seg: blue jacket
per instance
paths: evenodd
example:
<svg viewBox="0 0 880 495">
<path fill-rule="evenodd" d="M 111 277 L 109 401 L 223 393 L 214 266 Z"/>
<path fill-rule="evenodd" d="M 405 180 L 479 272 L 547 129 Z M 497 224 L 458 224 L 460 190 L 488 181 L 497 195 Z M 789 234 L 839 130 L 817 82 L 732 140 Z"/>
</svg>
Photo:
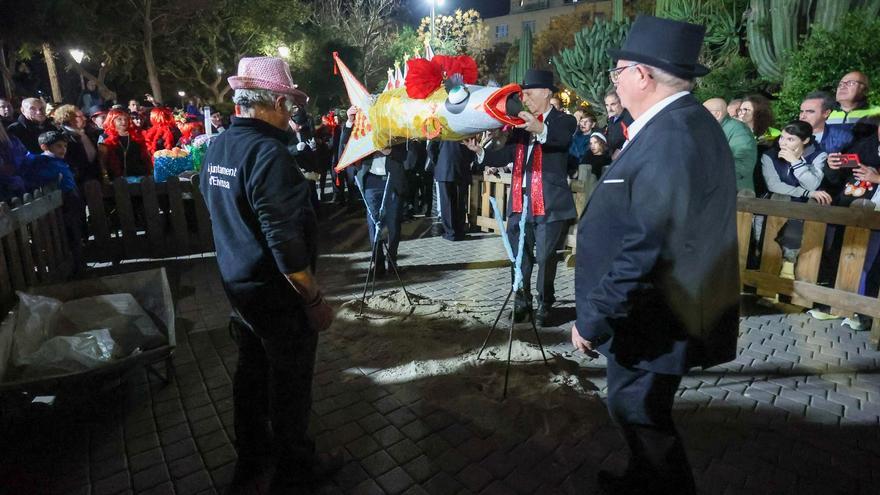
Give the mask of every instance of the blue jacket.
<svg viewBox="0 0 880 495">
<path fill-rule="evenodd" d="M 574 133 L 569 150 L 569 155 L 575 158 L 577 164 L 581 163 L 584 156 L 589 152 L 590 138 L 590 134 L 584 134 L 579 130 Z"/>
<path fill-rule="evenodd" d="M 22 165 L 19 175 L 24 179 L 25 185 L 28 190 L 32 190 L 50 184 L 57 184 L 62 192 L 72 192 L 77 193 L 77 189 L 74 175 L 68 164 L 62 159 L 49 155 L 28 153 L 26 159 Z"/>
<path fill-rule="evenodd" d="M 851 127 L 843 125 L 826 125 L 820 142 L 821 150 L 827 153 L 836 153 L 840 152 L 852 142 L 853 137 Z"/>
<path fill-rule="evenodd" d="M 733 157 L 722 130 L 713 117 L 691 94 L 672 102 L 644 125 L 610 166 L 595 189 L 578 224 L 575 283 L 577 328 L 582 337 L 598 345 L 600 351 L 622 365 L 660 373 L 682 375 L 692 366 L 710 366 L 735 359 L 739 321 L 739 274 L 736 227 L 736 184 Z M 711 166 L 707 166 L 707 156 L 712 158 Z"/>
</svg>

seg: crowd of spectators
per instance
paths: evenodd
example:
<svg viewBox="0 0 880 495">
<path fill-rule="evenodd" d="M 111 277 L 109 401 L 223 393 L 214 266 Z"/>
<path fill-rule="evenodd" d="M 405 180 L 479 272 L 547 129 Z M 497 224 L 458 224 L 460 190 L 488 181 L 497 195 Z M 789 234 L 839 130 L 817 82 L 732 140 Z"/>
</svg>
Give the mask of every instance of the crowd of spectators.
<svg viewBox="0 0 880 495">
<path fill-rule="evenodd" d="M 62 191 L 62 210 L 66 233 L 78 269 L 82 267 L 81 247 L 84 235 L 85 203 L 82 192 L 84 183 L 90 180 L 110 181 L 118 177 L 142 177 L 152 174 L 153 153 L 160 149 L 169 149 L 187 144 L 204 131 L 201 117 L 186 114 L 181 122 L 176 121 L 172 110 L 158 105 L 151 97 L 143 107 L 137 100 L 130 100 L 127 108 L 120 105 L 107 106 L 91 80 L 75 104 L 49 104 L 41 98 L 33 97 L 23 98 L 17 106 L 10 99 L 0 98 L 0 202 L 8 202 L 38 188 L 52 186 Z M 214 132 L 222 132 L 225 128 L 223 116 L 216 111 L 211 120 Z"/>
<path fill-rule="evenodd" d="M 876 194 L 880 164 L 880 106 L 870 104 L 867 97 L 870 82 L 865 74 L 855 70 L 842 76 L 833 95 L 820 90 L 804 95 L 797 118 L 789 121 L 779 129 L 772 128 L 774 117 L 769 101 L 763 95 L 748 95 L 729 104 L 720 99 L 707 100 L 704 105 L 720 122 L 735 158 L 738 189 L 748 195 L 806 203 L 812 201 L 820 205 L 849 206 L 859 199 L 867 207 L 880 209 L 880 194 Z M 784 254 L 780 276 L 793 279 L 801 245 L 803 220 L 788 220 L 775 239 Z M 830 224 L 827 228 L 818 283 L 833 286 L 845 229 Z M 868 253 L 859 288 L 859 294 L 876 297 L 880 286 L 880 234 L 872 232 L 867 248 Z M 756 252 L 763 243 L 763 217 L 755 218 L 753 242 Z M 857 316 L 846 320 L 847 325 L 859 329 L 865 327 L 868 319 Z M 747 129 L 747 133 L 735 123 L 733 119 L 740 121 Z"/>
</svg>

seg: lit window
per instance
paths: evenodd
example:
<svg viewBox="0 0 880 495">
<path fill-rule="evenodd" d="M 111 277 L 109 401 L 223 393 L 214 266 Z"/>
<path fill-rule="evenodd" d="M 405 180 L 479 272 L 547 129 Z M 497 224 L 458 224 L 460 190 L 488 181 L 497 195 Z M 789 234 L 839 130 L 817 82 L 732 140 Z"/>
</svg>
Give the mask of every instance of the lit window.
<svg viewBox="0 0 880 495">
<path fill-rule="evenodd" d="M 501 38 L 506 38 L 508 35 L 508 25 L 506 24 L 500 24 L 502 25 L 497 25 L 495 31 L 495 37 L 500 39 Z"/>
</svg>

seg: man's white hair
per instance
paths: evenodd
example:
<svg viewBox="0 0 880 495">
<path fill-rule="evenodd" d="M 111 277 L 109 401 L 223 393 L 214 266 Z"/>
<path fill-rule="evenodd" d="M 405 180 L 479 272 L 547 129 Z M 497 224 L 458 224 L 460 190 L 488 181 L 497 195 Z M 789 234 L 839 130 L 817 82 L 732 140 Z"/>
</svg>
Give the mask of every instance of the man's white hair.
<svg viewBox="0 0 880 495">
<path fill-rule="evenodd" d="M 34 97 L 30 97 L 22 100 L 21 105 L 21 109 L 24 110 L 26 106 L 41 105 L 45 107 L 45 103 L 39 98 Z"/>
<path fill-rule="evenodd" d="M 678 91 L 692 91 L 694 87 L 694 80 L 681 78 L 661 69 L 648 65 L 645 66 L 649 68 L 649 71 L 655 80 L 659 84 Z"/>
<path fill-rule="evenodd" d="M 253 110 L 258 106 L 274 107 L 275 101 L 279 96 L 285 97 L 285 105 L 291 114 L 295 111 L 296 106 L 290 96 L 263 89 L 236 89 L 233 96 L 233 103 L 241 107 L 241 114 L 244 116 L 253 116 Z"/>
</svg>

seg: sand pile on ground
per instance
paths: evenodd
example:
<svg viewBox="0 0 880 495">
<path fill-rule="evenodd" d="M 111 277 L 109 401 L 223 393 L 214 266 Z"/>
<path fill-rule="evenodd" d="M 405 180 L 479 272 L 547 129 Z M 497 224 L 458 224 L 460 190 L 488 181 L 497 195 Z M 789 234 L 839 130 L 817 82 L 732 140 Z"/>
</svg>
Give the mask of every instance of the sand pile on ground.
<svg viewBox="0 0 880 495">
<path fill-rule="evenodd" d="M 548 364 L 544 362 L 530 325 L 518 325 L 514 332 L 511 367 L 507 401 L 501 401 L 507 352 L 507 314 L 503 317 L 480 360 L 476 356 L 500 306 L 495 302 L 484 304 L 438 302 L 411 293 L 411 307 L 402 291 L 391 291 L 367 298 L 362 316 L 360 299 L 344 303 L 328 336 L 348 353 L 354 366 L 379 384 L 412 389 L 422 397 L 452 413 L 467 417 L 483 427 L 511 431 L 540 431 L 544 434 L 571 433 L 594 426 L 584 423 L 585 409 L 595 409 L 597 422 L 607 418 L 587 370 L 574 358 L 545 350 Z"/>
</svg>

